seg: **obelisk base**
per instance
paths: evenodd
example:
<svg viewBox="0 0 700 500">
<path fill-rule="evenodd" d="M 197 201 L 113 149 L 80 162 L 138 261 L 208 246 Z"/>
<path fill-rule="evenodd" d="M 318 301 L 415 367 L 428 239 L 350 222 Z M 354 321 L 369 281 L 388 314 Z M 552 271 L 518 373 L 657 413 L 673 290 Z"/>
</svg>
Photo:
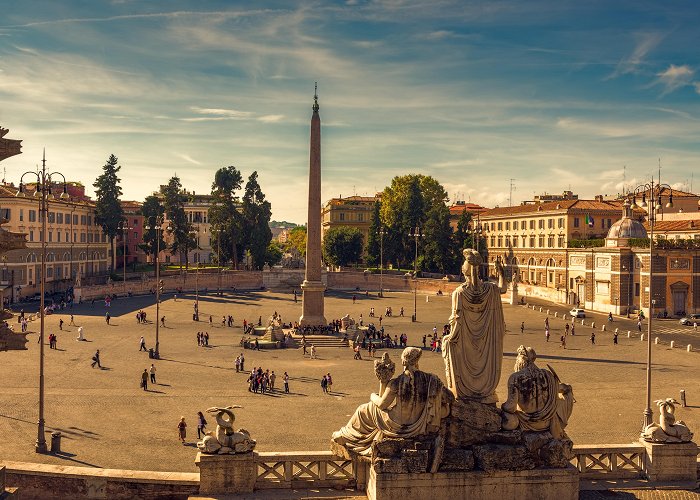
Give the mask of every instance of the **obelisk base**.
<svg viewBox="0 0 700 500">
<path fill-rule="evenodd" d="M 303 312 L 299 321 L 301 326 L 313 326 L 326 325 L 327 322 L 324 316 L 324 299 L 325 285 L 320 281 L 309 281 L 305 280 L 301 285 L 302 293 Z"/>
</svg>

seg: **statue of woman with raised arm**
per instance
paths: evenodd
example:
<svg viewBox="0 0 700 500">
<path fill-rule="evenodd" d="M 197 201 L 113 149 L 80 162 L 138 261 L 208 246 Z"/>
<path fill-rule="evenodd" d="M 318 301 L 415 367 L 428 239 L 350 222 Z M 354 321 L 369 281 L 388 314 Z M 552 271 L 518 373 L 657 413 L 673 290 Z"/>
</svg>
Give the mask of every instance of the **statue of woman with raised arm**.
<svg viewBox="0 0 700 500">
<path fill-rule="evenodd" d="M 482 261 L 480 254 L 472 249 L 465 249 L 463 253 L 465 260 L 461 269 L 467 281 L 455 289 L 452 295 L 452 314 L 449 321 L 450 333 L 443 338 L 443 356 L 446 368 L 447 387 L 457 398 L 472 399 L 487 403 L 494 403 L 498 400 L 495 391 L 500 378 L 505 328 L 501 297 L 504 286 L 503 267 L 499 259 L 495 263 L 496 274 L 499 280 L 498 285 L 480 279 L 478 271 Z"/>
</svg>

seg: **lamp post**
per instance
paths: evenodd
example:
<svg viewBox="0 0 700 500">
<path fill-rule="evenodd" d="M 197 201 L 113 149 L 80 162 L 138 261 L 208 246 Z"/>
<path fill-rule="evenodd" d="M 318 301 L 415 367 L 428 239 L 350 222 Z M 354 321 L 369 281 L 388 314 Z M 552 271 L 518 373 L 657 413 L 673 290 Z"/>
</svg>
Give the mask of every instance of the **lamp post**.
<svg viewBox="0 0 700 500">
<path fill-rule="evenodd" d="M 414 313 L 412 319 L 413 323 L 417 321 L 417 264 L 418 246 L 418 242 L 419 238 L 423 236 L 420 232 L 420 229 L 417 225 L 409 234 L 410 237 L 414 238 L 415 242 L 414 274 L 413 276 L 414 282 Z"/>
<path fill-rule="evenodd" d="M 383 297 L 383 238 L 386 233 L 384 227 L 381 227 L 379 231 L 380 239 L 380 284 L 379 297 Z"/>
<path fill-rule="evenodd" d="M 633 210 L 638 207 L 647 208 L 648 219 L 650 228 L 649 235 L 649 281 L 648 285 L 649 307 L 649 313 L 647 333 L 646 407 L 644 411 L 644 428 L 652 423 L 652 419 L 653 413 L 651 407 L 651 357 L 652 353 L 651 340 L 653 313 L 653 309 L 656 301 L 653 297 L 653 266 L 654 244 L 654 225 L 657 214 L 662 208 L 662 193 L 665 188 L 669 189 L 669 198 L 666 208 L 673 208 L 673 198 L 672 189 L 668 184 L 654 183 L 653 175 L 650 182 L 640 185 L 630 192 L 632 200 L 630 208 Z M 637 205 L 637 196 L 641 195 L 641 203 Z M 649 201 L 647 203 L 647 193 L 649 197 Z"/>
<path fill-rule="evenodd" d="M 161 234 L 164 228 L 162 227 L 163 221 L 162 217 L 156 219 L 154 225 L 148 225 L 143 228 L 146 230 L 154 230 L 156 238 L 156 252 L 155 256 L 156 276 L 156 335 L 154 355 L 155 359 L 160 359 L 159 342 L 159 330 L 160 318 L 159 313 L 160 295 L 163 291 L 163 284 L 160 278 L 160 266 L 159 259 Z M 170 231 L 172 227 L 168 226 L 165 230 Z"/>
<path fill-rule="evenodd" d="M 126 268 L 127 264 L 126 259 L 127 247 L 126 243 L 129 229 L 130 230 L 134 228 L 128 226 L 128 220 L 123 220 L 119 225 L 118 229 L 122 229 L 123 243 L 123 281 L 124 291 L 126 294 Z"/>
<path fill-rule="evenodd" d="M 45 437 L 45 424 L 44 415 L 45 399 L 44 366 L 45 306 L 46 254 L 47 239 L 48 197 L 51 193 L 54 176 L 59 175 L 63 180 L 63 191 L 59 198 L 64 199 L 68 198 L 66 180 L 64 175 L 59 172 L 47 173 L 46 168 L 45 150 L 44 152 L 41 169 L 36 172 L 26 172 L 20 177 L 19 189 L 16 196 L 25 197 L 23 180 L 26 175 L 35 176 L 37 180 L 35 194 L 39 196 L 41 227 L 41 251 L 40 312 L 40 332 L 39 341 L 40 345 L 39 362 L 39 415 L 37 431 L 37 439 L 35 445 L 35 453 L 47 453 L 47 447 Z"/>
</svg>

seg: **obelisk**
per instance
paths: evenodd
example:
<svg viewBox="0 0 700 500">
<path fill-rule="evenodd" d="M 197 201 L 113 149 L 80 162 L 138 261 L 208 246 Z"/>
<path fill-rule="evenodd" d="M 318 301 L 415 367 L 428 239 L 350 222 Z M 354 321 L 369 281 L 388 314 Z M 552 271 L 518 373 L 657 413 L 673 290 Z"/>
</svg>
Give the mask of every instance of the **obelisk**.
<svg viewBox="0 0 700 500">
<path fill-rule="evenodd" d="M 305 279 L 301 286 L 303 311 L 299 321 L 302 326 L 313 326 L 326 325 L 326 320 L 324 316 L 324 295 L 325 287 L 321 280 L 321 131 L 317 90 L 315 85 L 313 112 L 311 120 L 310 143 L 310 157 L 308 203 Z"/>
</svg>

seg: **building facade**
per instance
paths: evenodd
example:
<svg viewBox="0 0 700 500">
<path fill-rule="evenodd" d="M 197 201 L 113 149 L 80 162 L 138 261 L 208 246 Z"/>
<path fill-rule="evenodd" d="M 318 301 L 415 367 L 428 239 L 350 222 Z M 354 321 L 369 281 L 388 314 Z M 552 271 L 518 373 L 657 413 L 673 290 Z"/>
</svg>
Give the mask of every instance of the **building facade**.
<svg viewBox="0 0 700 500">
<path fill-rule="evenodd" d="M 110 244 L 102 229 L 95 221 L 95 204 L 84 192 L 84 188 L 78 183 L 70 183 L 68 192 L 70 197 L 65 200 L 55 197 L 49 198 L 46 234 L 46 292 L 60 292 L 73 285 L 78 275 L 85 277 L 105 274 L 110 270 L 111 262 Z M 0 187 L 0 210 L 7 221 L 5 227 L 10 231 L 26 235 L 27 249 L 12 250 L 3 255 L 3 276 L 7 277 L 5 296 L 15 303 L 21 298 L 38 293 L 41 274 L 42 216 L 39 199 L 30 183 L 26 187 L 23 197 L 17 196 L 18 189 L 12 183 L 3 183 Z M 55 192 L 62 192 L 62 186 Z"/>
<path fill-rule="evenodd" d="M 459 220 L 462 215 L 465 211 L 475 218 L 488 209 L 478 204 L 462 201 L 457 201 L 449 207 L 450 219 L 450 225 L 453 231 L 456 231 L 458 226 Z"/>
<path fill-rule="evenodd" d="M 191 264 L 207 264 L 216 262 L 216 248 L 212 248 L 213 237 L 209 220 L 209 210 L 212 206 L 213 196 L 206 194 L 197 194 L 193 192 L 184 191 L 183 193 L 186 197 L 184 208 L 188 223 L 191 225 L 192 233 L 196 245 L 187 251 L 187 261 Z M 184 253 L 175 253 L 166 249 L 161 251 L 160 262 L 175 264 L 184 264 L 186 261 Z M 167 231 L 163 231 L 163 239 L 169 247 L 172 243 L 172 237 Z M 169 222 L 167 214 L 162 227 L 168 228 Z M 162 199 L 162 194 L 154 193 L 158 196 Z"/>
<path fill-rule="evenodd" d="M 321 213 L 321 234 L 322 240 L 329 229 L 343 226 L 356 228 L 362 233 L 364 245 L 367 245 L 370 225 L 375 202 L 380 201 L 380 194 L 373 197 L 356 196 L 333 198 L 328 201 L 322 208 Z"/>
<path fill-rule="evenodd" d="M 121 201 L 120 203 L 124 212 L 124 220 L 123 229 L 117 233 L 115 240 L 115 250 L 117 254 L 117 259 L 116 268 L 128 267 L 133 264 L 146 262 L 146 255 L 140 245 L 143 245 L 144 223 L 144 218 L 141 214 L 142 203 L 135 201 Z"/>
</svg>

